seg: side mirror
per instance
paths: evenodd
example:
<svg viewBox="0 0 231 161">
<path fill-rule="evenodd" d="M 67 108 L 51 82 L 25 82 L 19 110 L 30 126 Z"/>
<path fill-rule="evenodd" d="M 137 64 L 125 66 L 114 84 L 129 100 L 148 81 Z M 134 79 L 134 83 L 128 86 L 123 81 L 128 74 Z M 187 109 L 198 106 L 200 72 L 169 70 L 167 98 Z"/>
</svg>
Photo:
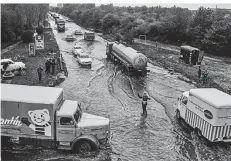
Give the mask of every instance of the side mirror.
<svg viewBox="0 0 231 161">
<path fill-rule="evenodd" d="M 178 98 L 178 102 L 180 100 L 179 96 Z"/>
</svg>

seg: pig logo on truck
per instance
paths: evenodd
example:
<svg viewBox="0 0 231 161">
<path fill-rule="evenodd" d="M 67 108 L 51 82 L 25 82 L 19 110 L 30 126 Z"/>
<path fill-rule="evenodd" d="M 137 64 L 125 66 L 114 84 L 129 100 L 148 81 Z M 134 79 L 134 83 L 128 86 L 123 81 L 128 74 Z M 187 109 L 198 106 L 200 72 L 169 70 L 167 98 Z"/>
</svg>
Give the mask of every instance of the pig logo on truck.
<svg viewBox="0 0 231 161">
<path fill-rule="evenodd" d="M 211 112 L 207 110 L 204 110 L 204 114 L 206 118 L 211 119 L 213 118 L 213 116 Z"/>
<path fill-rule="evenodd" d="M 24 116 L 21 120 L 21 122 L 28 126 L 30 128 L 35 132 L 35 134 L 43 135 L 47 136 L 51 136 L 51 127 L 50 118 L 49 111 L 46 109 L 42 109 L 44 110 L 40 110 L 28 111 L 28 115 L 30 116 L 32 123 L 29 121 L 27 117 L 25 118 Z"/>
</svg>

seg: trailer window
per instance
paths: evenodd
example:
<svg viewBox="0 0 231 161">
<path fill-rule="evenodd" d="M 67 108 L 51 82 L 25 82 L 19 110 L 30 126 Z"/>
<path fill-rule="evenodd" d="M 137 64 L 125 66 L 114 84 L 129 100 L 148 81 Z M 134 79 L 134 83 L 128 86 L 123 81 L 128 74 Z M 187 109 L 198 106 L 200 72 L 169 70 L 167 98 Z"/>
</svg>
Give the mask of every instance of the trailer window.
<svg viewBox="0 0 231 161">
<path fill-rule="evenodd" d="M 74 123 L 72 119 L 72 118 L 67 117 L 64 117 L 60 118 L 60 125 L 74 125 Z"/>
</svg>

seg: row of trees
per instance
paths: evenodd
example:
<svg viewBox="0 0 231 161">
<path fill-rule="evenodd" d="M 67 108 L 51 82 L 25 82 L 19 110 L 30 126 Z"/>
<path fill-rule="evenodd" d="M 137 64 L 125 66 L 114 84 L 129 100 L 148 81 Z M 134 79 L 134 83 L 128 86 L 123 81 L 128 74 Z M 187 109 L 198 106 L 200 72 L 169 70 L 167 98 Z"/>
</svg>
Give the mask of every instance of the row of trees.
<svg viewBox="0 0 231 161">
<path fill-rule="evenodd" d="M 17 37 L 22 35 L 25 30 L 35 30 L 36 27 L 39 26 L 46 17 L 49 9 L 49 4 L 1 4 L 1 41 L 4 42 L 8 42 L 17 39 Z"/>
<path fill-rule="evenodd" d="M 102 5 L 96 8 L 95 4 L 64 4 L 63 8 L 53 8 L 53 11 L 58 12 L 73 19 L 78 24 L 88 28 L 101 29 L 105 33 L 112 33 L 121 35 L 125 35 L 125 37 L 137 37 L 140 35 L 146 35 L 148 39 L 158 41 L 163 41 L 179 45 L 184 44 L 188 44 L 199 48 L 213 54 L 222 55 L 231 55 L 231 17 L 227 14 L 231 14 L 229 11 L 219 10 L 212 10 L 208 8 L 201 7 L 196 11 L 191 11 L 187 9 L 174 6 L 171 8 L 164 8 L 160 6 L 153 7 L 149 7 L 144 6 L 140 7 L 116 7 L 111 4 L 107 5 Z"/>
</svg>

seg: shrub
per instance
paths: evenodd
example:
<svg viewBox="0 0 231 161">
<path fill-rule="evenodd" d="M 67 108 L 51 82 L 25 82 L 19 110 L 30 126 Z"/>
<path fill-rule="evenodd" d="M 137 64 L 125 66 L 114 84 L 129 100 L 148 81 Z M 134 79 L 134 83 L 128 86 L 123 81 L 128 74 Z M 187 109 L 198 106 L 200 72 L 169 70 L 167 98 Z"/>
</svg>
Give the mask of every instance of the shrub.
<svg viewBox="0 0 231 161">
<path fill-rule="evenodd" d="M 39 26 L 36 28 L 36 32 L 39 34 L 42 34 L 44 29 L 43 26 Z"/>
<path fill-rule="evenodd" d="M 23 43 L 24 42 L 32 42 L 33 40 L 33 38 L 34 32 L 30 30 L 28 30 L 24 32 L 22 36 Z"/>
</svg>

